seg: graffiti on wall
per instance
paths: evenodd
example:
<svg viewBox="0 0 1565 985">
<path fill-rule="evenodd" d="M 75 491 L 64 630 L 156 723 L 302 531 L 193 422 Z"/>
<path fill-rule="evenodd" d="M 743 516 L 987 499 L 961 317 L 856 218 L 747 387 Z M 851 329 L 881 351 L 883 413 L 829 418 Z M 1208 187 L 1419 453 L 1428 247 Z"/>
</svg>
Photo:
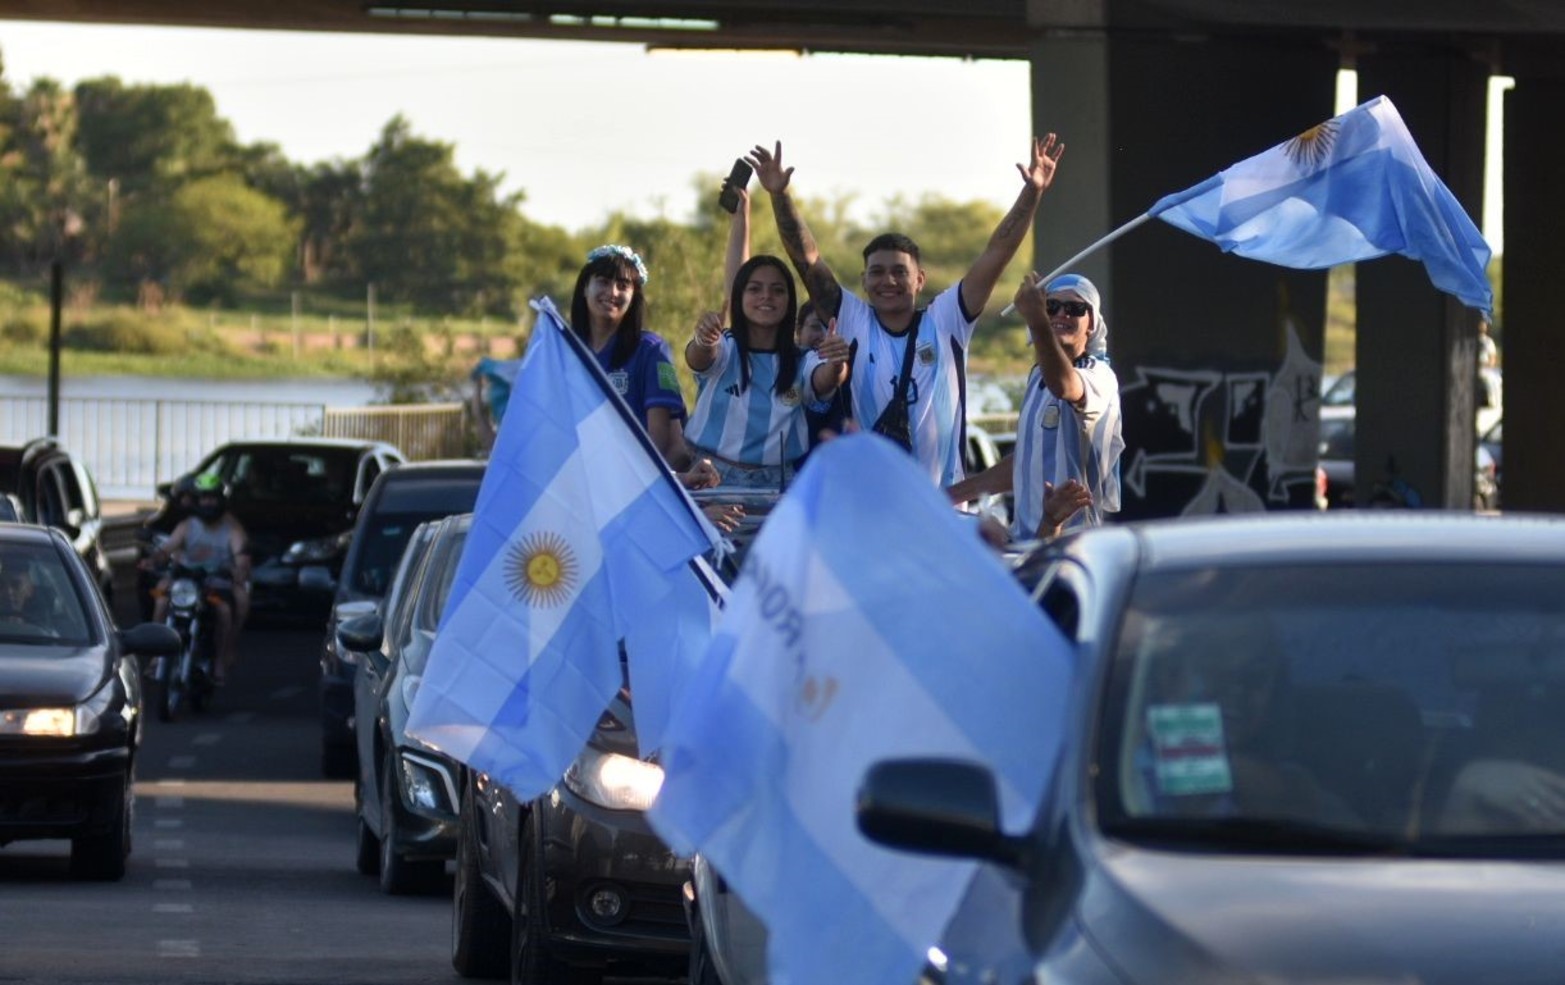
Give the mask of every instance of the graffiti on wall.
<svg viewBox="0 0 1565 985">
<path fill-rule="evenodd" d="M 1308 357 L 1291 325 L 1287 330 L 1286 352 L 1279 366 L 1269 369 L 1199 370 L 1143 366 L 1121 387 L 1122 413 L 1127 447 L 1124 460 L 1125 518 L 1247 512 L 1313 506 L 1319 430 L 1320 363 Z"/>
</svg>

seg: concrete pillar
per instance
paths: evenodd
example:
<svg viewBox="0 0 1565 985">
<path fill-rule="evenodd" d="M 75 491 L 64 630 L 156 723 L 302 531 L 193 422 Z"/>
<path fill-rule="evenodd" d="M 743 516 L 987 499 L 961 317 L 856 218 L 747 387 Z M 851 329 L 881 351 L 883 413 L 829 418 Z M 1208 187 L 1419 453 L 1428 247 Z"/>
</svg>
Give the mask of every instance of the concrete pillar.
<svg viewBox="0 0 1565 985">
<path fill-rule="evenodd" d="M 1504 292 L 1500 328 L 1505 386 L 1504 408 L 1505 430 L 1501 500 L 1504 510 L 1565 512 L 1565 457 L 1556 441 L 1556 429 L 1565 417 L 1565 390 L 1560 385 L 1561 367 L 1565 367 L 1565 241 L 1560 224 L 1565 215 L 1565 135 L 1560 126 L 1561 106 L 1565 106 L 1565 70 L 1556 66 L 1553 76 L 1517 76 L 1516 87 L 1506 96 L 1504 194 L 1505 219 Z"/>
<path fill-rule="evenodd" d="M 1394 256 L 1361 263 L 1357 266 L 1356 403 L 1356 496 L 1358 504 L 1370 503 L 1376 486 L 1393 472 L 1417 492 L 1424 507 L 1471 509 L 1473 502 L 1477 314 L 1432 286 L 1421 263 Z M 1434 172 L 1442 178 L 1476 223 L 1481 219 L 1488 67 L 1465 51 L 1383 44 L 1358 58 L 1360 101 L 1384 94 L 1395 104 Z"/>
<path fill-rule="evenodd" d="M 1325 273 L 1288 270 L 1223 254 L 1216 246 L 1154 220 L 1077 266 L 1103 289 L 1110 353 L 1122 390 L 1126 451 L 1120 467 L 1125 499 L 1120 518 L 1301 507 L 1312 502 L 1317 403 L 1325 305 Z M 1037 268 L 1048 270 L 1114 228 L 1146 211 L 1155 202 L 1331 117 L 1338 56 L 1321 44 L 1203 38 L 1184 40 L 1101 36 L 1078 32 L 1039 41 L 1033 53 L 1034 126 L 1063 133 L 1068 147 L 1060 178 L 1039 220 Z"/>
</svg>

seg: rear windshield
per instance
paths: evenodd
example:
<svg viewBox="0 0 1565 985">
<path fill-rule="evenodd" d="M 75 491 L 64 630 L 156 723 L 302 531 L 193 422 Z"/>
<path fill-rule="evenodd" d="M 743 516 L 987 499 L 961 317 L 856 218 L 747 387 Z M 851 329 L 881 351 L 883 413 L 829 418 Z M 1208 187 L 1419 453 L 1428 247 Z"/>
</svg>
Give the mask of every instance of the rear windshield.
<svg viewBox="0 0 1565 985">
<path fill-rule="evenodd" d="M 384 597 L 396 572 L 403 553 L 414 531 L 421 523 L 459 513 L 471 512 L 476 485 L 470 491 L 455 486 L 441 486 L 447 493 L 446 501 L 424 502 L 424 508 L 416 511 L 379 511 L 365 519 L 355 534 L 354 556 L 344 580 L 350 590 L 361 595 L 378 598 Z M 470 497 L 452 494 L 470 492 Z M 385 506 L 389 499 L 382 499 L 381 505 Z"/>
</svg>

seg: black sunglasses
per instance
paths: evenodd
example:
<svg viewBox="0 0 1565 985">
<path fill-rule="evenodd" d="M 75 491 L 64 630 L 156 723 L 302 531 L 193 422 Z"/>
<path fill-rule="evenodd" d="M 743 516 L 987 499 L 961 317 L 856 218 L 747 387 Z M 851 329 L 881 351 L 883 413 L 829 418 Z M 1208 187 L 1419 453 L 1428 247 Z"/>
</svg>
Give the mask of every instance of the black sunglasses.
<svg viewBox="0 0 1565 985">
<path fill-rule="evenodd" d="M 1071 317 L 1081 317 L 1091 312 L 1091 305 L 1082 301 L 1062 301 L 1055 299 L 1047 299 L 1046 305 L 1047 314 L 1051 316 L 1058 314 L 1062 309 Z"/>
</svg>

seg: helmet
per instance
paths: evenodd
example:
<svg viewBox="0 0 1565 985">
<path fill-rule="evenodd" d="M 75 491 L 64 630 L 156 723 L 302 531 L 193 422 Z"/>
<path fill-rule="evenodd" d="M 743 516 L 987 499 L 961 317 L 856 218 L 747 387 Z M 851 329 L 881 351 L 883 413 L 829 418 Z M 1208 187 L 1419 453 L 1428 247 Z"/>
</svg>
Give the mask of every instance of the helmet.
<svg viewBox="0 0 1565 985">
<path fill-rule="evenodd" d="M 196 498 L 195 514 L 206 520 L 214 520 L 220 518 L 227 509 L 227 489 L 220 476 L 214 473 L 204 473 L 194 478 L 194 491 Z"/>
</svg>

